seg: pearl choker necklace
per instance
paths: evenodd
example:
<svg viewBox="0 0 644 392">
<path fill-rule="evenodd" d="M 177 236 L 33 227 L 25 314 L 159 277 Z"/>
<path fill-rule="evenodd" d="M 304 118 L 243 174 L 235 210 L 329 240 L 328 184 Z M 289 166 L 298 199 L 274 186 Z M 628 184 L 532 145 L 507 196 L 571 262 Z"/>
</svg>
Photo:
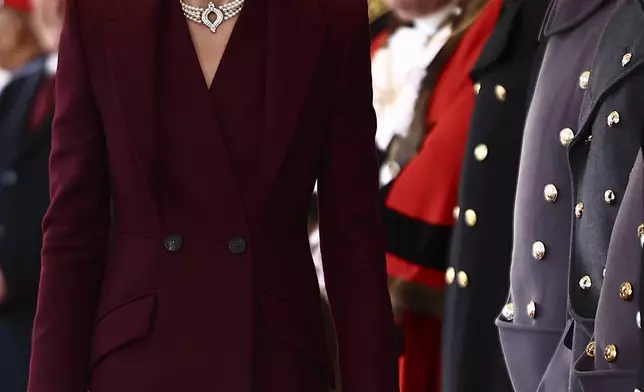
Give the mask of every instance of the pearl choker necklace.
<svg viewBox="0 0 644 392">
<path fill-rule="evenodd" d="M 213 2 L 210 2 L 206 8 L 197 7 L 186 4 L 183 0 L 180 0 L 181 6 L 185 17 L 189 20 L 196 23 L 205 25 L 212 33 L 216 33 L 218 27 L 224 22 L 234 17 L 240 13 L 244 5 L 245 0 L 235 0 L 217 7 Z M 213 15 L 215 19 L 211 19 Z"/>
</svg>

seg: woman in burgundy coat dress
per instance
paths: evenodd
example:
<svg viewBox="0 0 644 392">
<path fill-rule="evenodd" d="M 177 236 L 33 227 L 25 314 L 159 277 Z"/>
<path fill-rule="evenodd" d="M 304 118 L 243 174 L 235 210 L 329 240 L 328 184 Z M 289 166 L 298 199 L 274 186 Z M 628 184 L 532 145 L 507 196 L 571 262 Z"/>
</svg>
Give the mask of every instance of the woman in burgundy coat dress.
<svg viewBox="0 0 644 392">
<path fill-rule="evenodd" d="M 327 288 L 336 327 L 344 392 L 394 392 L 397 388 L 392 316 L 387 290 L 383 242 L 375 201 L 378 185 L 374 140 L 375 127 L 371 93 L 367 4 L 365 0 L 255 0 L 220 2 L 165 0 L 69 0 L 60 48 L 56 113 L 51 161 L 51 206 L 45 218 L 41 286 L 35 329 L 29 392 L 175 392 L 179 391 L 230 392 L 323 392 L 333 383 L 320 309 L 320 298 L 307 237 L 307 213 L 314 182 L 318 180 L 321 229 Z"/>
</svg>

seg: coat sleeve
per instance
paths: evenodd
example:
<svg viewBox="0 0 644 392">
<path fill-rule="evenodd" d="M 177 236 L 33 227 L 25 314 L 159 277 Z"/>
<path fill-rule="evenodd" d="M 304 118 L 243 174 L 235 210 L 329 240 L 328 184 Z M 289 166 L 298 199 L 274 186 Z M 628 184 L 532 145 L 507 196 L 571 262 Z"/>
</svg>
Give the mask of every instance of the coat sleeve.
<svg viewBox="0 0 644 392">
<path fill-rule="evenodd" d="M 372 104 L 372 93 L 370 69 L 370 42 L 366 1 L 351 1 L 351 27 L 342 33 L 346 41 L 343 53 L 337 54 L 340 59 L 334 106 L 324 160 L 318 183 L 321 245 L 327 291 L 337 332 L 342 378 L 342 389 L 346 392 L 368 391 L 373 392 L 390 392 L 398 390 L 393 317 L 387 289 L 384 242 L 384 229 L 380 221 L 376 202 L 379 186 L 375 142 L 375 116 Z"/>
<path fill-rule="evenodd" d="M 51 203 L 43 223 L 44 234 L 39 302 L 35 321 L 29 386 L 28 392 L 88 392 L 88 362 L 90 337 L 106 250 L 110 219 L 110 196 L 108 174 L 107 154 L 102 123 L 93 92 L 84 53 L 79 23 L 80 19 L 76 0 L 69 0 L 60 44 L 56 91 L 56 106 L 50 163 L 50 189 Z"/>
</svg>

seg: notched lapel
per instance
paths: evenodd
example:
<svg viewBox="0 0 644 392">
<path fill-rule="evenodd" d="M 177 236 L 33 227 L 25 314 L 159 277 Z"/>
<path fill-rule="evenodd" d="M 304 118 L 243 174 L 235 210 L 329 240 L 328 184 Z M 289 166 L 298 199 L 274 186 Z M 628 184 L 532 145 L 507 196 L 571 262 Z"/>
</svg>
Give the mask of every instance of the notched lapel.
<svg viewBox="0 0 644 392">
<path fill-rule="evenodd" d="M 262 200 L 268 198 L 272 186 L 286 154 L 306 99 L 311 79 L 315 70 L 324 40 L 325 24 L 318 7 L 317 0 L 266 0 L 268 5 L 268 29 L 266 75 L 265 125 L 262 148 L 261 166 Z"/>
<path fill-rule="evenodd" d="M 158 168 L 157 146 L 156 139 L 157 131 L 157 77 L 159 0 L 111 0 L 109 11 L 105 18 L 105 45 L 108 65 L 112 80 L 112 86 L 121 111 L 126 131 L 130 137 L 136 156 L 153 199 L 158 187 L 154 170 Z"/>
<path fill-rule="evenodd" d="M 640 0 L 622 0 L 604 30 L 597 48 L 596 55 L 590 70 L 591 74 L 588 89 L 584 97 L 580 118 L 580 129 L 584 129 L 592 121 L 593 113 L 607 96 L 637 70 L 644 64 L 644 13 Z"/>
</svg>

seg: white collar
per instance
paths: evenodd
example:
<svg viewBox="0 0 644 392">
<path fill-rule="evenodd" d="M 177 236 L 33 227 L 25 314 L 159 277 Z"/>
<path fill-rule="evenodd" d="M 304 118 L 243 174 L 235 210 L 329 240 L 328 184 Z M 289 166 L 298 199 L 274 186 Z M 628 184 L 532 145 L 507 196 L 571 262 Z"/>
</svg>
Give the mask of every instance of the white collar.
<svg viewBox="0 0 644 392">
<path fill-rule="evenodd" d="M 58 55 L 57 53 L 53 53 L 48 56 L 46 60 L 45 67 L 45 72 L 46 72 L 48 76 L 53 76 L 56 74 L 58 62 Z"/>
<path fill-rule="evenodd" d="M 450 16 L 459 14 L 462 10 L 454 3 L 449 3 L 431 14 L 414 19 L 414 27 L 422 31 L 428 35 L 434 35 L 442 26 Z"/>
<path fill-rule="evenodd" d="M 0 92 L 5 88 L 10 81 L 12 77 L 12 73 L 4 69 L 0 69 Z"/>
</svg>

